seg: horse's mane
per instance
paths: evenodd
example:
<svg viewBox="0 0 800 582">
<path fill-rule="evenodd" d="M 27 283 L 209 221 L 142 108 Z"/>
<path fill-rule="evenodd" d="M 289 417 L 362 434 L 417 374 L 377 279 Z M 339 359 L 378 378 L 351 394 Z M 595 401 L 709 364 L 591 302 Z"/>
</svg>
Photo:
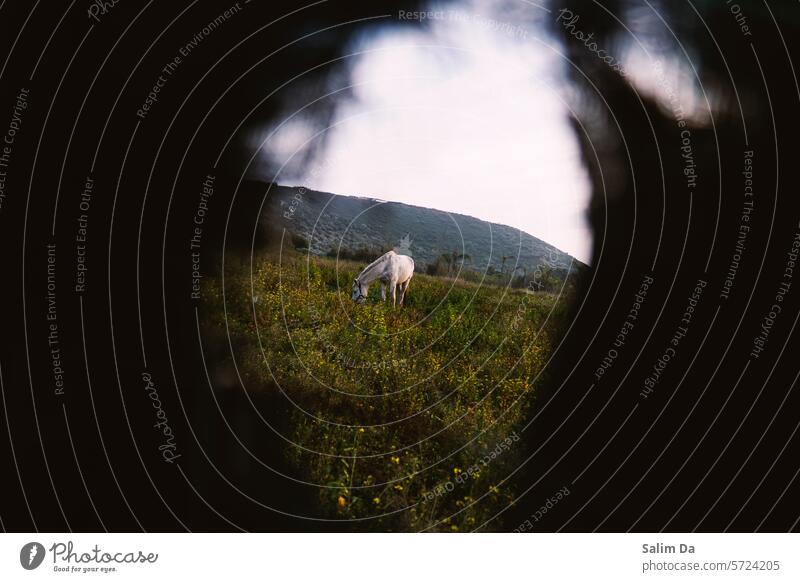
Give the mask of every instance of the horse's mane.
<svg viewBox="0 0 800 582">
<path fill-rule="evenodd" d="M 393 252 L 395 251 L 390 250 L 382 255 L 374 261 L 368 265 L 361 271 L 357 277 L 360 280 L 361 277 L 376 267 L 385 260 L 388 255 L 393 254 L 397 254 Z"/>
</svg>

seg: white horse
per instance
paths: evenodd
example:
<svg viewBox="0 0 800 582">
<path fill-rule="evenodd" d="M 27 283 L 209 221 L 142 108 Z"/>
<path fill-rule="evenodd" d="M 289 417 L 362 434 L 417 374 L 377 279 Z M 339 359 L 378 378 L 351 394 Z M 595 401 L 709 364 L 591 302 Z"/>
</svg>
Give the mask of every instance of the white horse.
<svg viewBox="0 0 800 582">
<path fill-rule="evenodd" d="M 357 303 L 365 301 L 368 295 L 369 286 L 376 280 L 381 281 L 381 300 L 386 301 L 386 287 L 388 286 L 393 306 L 397 306 L 396 295 L 396 288 L 400 289 L 399 305 L 403 305 L 405 295 L 414 272 L 414 262 L 411 257 L 398 254 L 393 251 L 389 251 L 362 270 L 353 282 L 351 299 Z"/>
</svg>

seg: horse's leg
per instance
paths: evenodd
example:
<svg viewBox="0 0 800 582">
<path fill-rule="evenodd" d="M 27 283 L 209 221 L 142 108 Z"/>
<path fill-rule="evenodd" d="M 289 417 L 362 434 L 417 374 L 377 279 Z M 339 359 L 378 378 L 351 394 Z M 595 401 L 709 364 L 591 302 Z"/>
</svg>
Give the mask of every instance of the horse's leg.
<svg viewBox="0 0 800 582">
<path fill-rule="evenodd" d="M 402 286 L 400 302 L 400 305 L 403 306 L 404 304 L 404 300 L 408 287 L 410 283 L 410 277 Z"/>
<path fill-rule="evenodd" d="M 405 282 L 398 284 L 399 292 L 399 299 L 398 304 L 401 308 L 403 305 L 403 303 L 405 291 L 405 286 L 406 286 Z"/>
<path fill-rule="evenodd" d="M 381 298 L 384 303 L 386 299 L 386 283 L 382 281 L 381 282 Z"/>
<path fill-rule="evenodd" d="M 393 280 L 389 282 L 390 292 L 393 307 L 396 307 L 396 290 L 397 284 L 395 280 Z"/>
</svg>

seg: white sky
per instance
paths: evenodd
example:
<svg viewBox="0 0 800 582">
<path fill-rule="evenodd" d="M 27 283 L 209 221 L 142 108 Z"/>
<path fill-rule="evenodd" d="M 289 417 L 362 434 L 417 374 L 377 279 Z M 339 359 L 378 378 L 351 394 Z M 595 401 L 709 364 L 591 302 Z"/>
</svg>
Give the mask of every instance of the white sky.
<svg viewBox="0 0 800 582">
<path fill-rule="evenodd" d="M 458 20 L 446 9 L 443 20 L 431 21 L 429 31 L 383 31 L 363 36 L 351 51 L 364 53 L 350 58 L 353 95 L 339 105 L 326 138 L 326 147 L 297 180 L 276 181 L 333 193 L 373 197 L 470 215 L 481 219 L 517 227 L 560 248 L 588 264 L 591 258 L 591 232 L 584 216 L 589 200 L 589 182 L 580 158 L 577 141 L 568 122 L 569 112 L 558 93 L 562 64 L 543 31 L 532 25 L 524 29 L 527 35 L 494 29 L 486 24 L 487 15 L 463 10 Z M 280 164 L 301 150 L 317 129 L 297 117 L 283 125 L 265 145 L 268 155 Z"/>
</svg>

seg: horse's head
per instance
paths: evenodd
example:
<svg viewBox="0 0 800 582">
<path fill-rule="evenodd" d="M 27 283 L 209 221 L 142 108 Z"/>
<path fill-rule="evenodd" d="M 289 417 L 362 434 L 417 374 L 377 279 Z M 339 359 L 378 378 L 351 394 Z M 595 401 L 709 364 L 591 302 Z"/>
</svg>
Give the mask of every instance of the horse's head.
<svg viewBox="0 0 800 582">
<path fill-rule="evenodd" d="M 355 303 L 361 303 L 366 301 L 367 295 L 367 289 L 356 279 L 353 280 L 351 298 Z"/>
</svg>

